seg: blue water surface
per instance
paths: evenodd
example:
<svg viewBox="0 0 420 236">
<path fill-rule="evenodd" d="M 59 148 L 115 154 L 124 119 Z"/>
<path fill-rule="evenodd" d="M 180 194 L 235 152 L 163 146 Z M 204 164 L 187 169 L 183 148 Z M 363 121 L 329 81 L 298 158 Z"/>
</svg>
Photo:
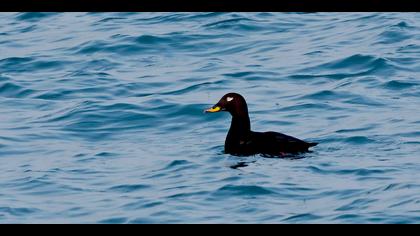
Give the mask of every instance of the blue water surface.
<svg viewBox="0 0 420 236">
<path fill-rule="evenodd" d="M 0 13 L 0 223 L 379 223 L 420 223 L 420 14 L 415 13 L 57 13 Z M 281 132 L 320 144 L 302 158 L 235 157 L 223 153 L 224 140 L 230 124 L 229 113 L 203 114 L 204 109 L 214 104 L 227 92 L 240 92 L 248 101 L 253 130 Z"/>
</svg>

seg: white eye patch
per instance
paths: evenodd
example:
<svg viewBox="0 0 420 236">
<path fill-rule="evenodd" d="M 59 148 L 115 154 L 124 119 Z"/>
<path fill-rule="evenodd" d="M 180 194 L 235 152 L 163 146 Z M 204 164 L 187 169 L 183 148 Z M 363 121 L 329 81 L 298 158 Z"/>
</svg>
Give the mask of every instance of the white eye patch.
<svg viewBox="0 0 420 236">
<path fill-rule="evenodd" d="M 229 102 L 233 100 L 233 97 L 227 97 L 227 101 Z"/>
</svg>

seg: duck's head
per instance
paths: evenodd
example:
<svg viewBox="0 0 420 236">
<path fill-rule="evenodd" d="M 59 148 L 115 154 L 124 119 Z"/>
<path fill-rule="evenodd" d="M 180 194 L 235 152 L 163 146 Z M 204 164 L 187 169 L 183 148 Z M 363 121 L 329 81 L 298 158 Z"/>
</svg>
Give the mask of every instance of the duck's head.
<svg viewBox="0 0 420 236">
<path fill-rule="evenodd" d="M 233 116 L 248 116 L 248 111 L 247 104 L 244 98 L 240 94 L 234 93 L 228 93 L 221 98 L 217 104 L 210 108 L 205 110 L 206 113 L 213 113 L 221 111 L 227 111 Z"/>
</svg>

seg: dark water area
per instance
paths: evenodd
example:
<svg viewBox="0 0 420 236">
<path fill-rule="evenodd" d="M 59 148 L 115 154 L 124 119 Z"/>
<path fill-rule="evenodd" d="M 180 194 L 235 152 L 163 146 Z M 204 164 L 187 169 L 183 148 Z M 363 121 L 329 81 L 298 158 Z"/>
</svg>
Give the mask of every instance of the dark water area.
<svg viewBox="0 0 420 236">
<path fill-rule="evenodd" d="M 418 223 L 420 219 L 420 78 L 420 13 L 69 13 L 0 13 L 0 223 Z M 203 110 L 214 104 L 227 92 L 240 92 L 248 101 L 252 130 L 280 132 L 320 144 L 299 158 L 265 158 L 261 156 L 239 157 L 224 154 L 223 145 L 230 123 L 229 113 L 203 114 Z"/>
</svg>

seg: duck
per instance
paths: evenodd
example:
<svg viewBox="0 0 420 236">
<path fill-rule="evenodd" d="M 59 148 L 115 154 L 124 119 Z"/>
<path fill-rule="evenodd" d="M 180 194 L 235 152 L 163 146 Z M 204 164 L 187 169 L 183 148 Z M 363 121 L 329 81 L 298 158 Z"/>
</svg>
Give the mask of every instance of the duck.
<svg viewBox="0 0 420 236">
<path fill-rule="evenodd" d="M 317 145 L 319 143 L 313 142 L 308 142 L 282 133 L 270 131 L 266 132 L 256 132 L 251 130 L 251 125 L 248 111 L 248 107 L 245 98 L 241 95 L 237 93 L 227 93 L 213 106 L 203 111 L 206 113 L 229 112 L 232 118 L 230 127 L 225 140 L 224 149 L 224 153 L 239 156 L 246 156 L 260 154 L 269 156 L 284 157 L 291 154 L 291 155 L 305 152 L 309 152 L 309 148 Z"/>
</svg>

